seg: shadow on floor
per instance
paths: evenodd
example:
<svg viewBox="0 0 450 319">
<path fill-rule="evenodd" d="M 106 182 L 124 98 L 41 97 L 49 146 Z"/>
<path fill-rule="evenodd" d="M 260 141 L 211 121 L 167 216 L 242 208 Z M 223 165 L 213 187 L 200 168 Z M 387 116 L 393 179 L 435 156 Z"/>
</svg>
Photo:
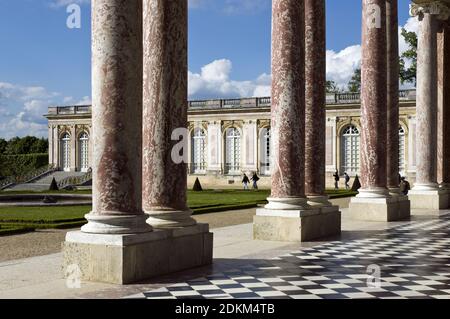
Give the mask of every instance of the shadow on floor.
<svg viewBox="0 0 450 319">
<path fill-rule="evenodd" d="M 450 298 L 450 274 L 448 266 L 450 259 L 450 215 L 446 214 L 437 218 L 417 218 L 382 230 L 364 231 L 344 231 L 341 237 L 336 237 L 309 247 L 292 246 L 292 250 L 278 252 L 278 257 L 269 259 L 256 258 L 222 259 L 215 259 L 213 265 L 198 268 L 156 278 L 120 289 L 115 288 L 115 296 L 137 298 L 292 298 L 296 297 L 333 299 L 348 298 Z M 379 286 L 371 288 L 369 280 L 379 278 Z M 373 270 L 379 270 L 379 277 L 373 277 Z M 108 298 L 108 292 L 104 291 L 101 295 Z M 99 297 L 98 292 L 96 296 L 82 296 L 91 298 Z"/>
</svg>

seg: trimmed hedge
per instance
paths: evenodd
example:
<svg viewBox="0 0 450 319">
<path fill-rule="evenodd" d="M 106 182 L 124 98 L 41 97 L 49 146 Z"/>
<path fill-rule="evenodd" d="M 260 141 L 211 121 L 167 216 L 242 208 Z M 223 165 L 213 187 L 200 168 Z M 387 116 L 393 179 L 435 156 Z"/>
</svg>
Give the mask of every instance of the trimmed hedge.
<svg viewBox="0 0 450 319">
<path fill-rule="evenodd" d="M 37 169 L 48 165 L 48 154 L 27 154 L 25 155 L 0 155 L 0 176 L 6 177 L 11 176 L 18 176 L 25 175 L 30 172 Z"/>
<path fill-rule="evenodd" d="M 193 215 L 199 215 L 211 213 L 217 213 L 226 211 L 237 210 L 248 209 L 258 207 L 258 203 L 250 203 L 246 204 L 225 205 L 223 205 L 216 206 L 201 208 L 196 208 L 192 209 L 193 211 Z"/>
<path fill-rule="evenodd" d="M 0 224 L 0 237 L 3 236 L 7 236 L 21 234 L 35 231 L 35 228 L 33 227 L 21 226 L 7 226 L 3 225 L 2 227 Z"/>
</svg>

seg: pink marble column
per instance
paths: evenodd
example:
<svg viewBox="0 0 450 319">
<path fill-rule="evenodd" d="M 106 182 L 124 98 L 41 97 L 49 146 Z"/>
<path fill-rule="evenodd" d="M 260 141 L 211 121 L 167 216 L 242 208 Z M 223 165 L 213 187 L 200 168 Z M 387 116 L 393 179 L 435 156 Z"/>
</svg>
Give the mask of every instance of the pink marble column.
<svg viewBox="0 0 450 319">
<path fill-rule="evenodd" d="M 305 52 L 306 56 L 305 61 L 305 85 L 306 89 L 305 131 L 306 136 L 305 141 L 305 190 L 310 205 L 330 205 L 328 198 L 325 193 L 325 142 L 326 121 L 325 98 L 326 92 L 325 88 L 326 76 L 326 25 L 325 0 L 305 0 Z"/>
<path fill-rule="evenodd" d="M 418 13 L 419 17 L 419 28 L 418 41 L 417 64 L 417 105 L 416 109 L 417 117 L 417 131 L 416 142 L 418 146 L 417 157 L 417 164 L 416 183 L 413 190 L 438 190 L 437 175 L 437 74 L 437 17 L 431 5 L 423 5 Z"/>
<path fill-rule="evenodd" d="M 305 69 L 304 12 L 304 0 L 273 0 L 272 5 L 272 102 L 271 116 L 272 120 L 271 126 L 273 155 L 272 181 L 272 192 L 266 209 L 302 209 L 306 204 L 305 189 L 304 184 L 305 180 L 304 149 L 305 134 L 304 130 L 305 122 L 305 92 L 304 73 Z"/>
<path fill-rule="evenodd" d="M 141 202 L 142 181 L 141 183 L 142 97 L 142 5 L 140 0 L 93 0 L 92 5 L 92 96 L 93 100 L 92 117 L 93 126 L 92 131 L 94 156 L 93 157 L 93 210 L 87 217 L 89 223 L 82 228 L 82 232 L 104 234 L 125 234 L 151 231 L 151 227 L 146 222 L 146 216 L 143 212 Z"/>
<path fill-rule="evenodd" d="M 438 35 L 438 182 L 440 182 L 443 189 L 450 189 L 450 20 L 442 22 L 439 34 Z"/>
<path fill-rule="evenodd" d="M 386 83 L 387 79 L 386 36 L 386 0 L 363 0 L 362 54 L 362 71 L 361 110 L 362 114 L 361 119 L 362 132 L 361 137 L 361 180 L 362 188 L 358 196 L 362 198 L 383 198 L 388 196 L 387 185 L 387 155 L 386 151 L 387 137 L 387 94 Z"/>
<path fill-rule="evenodd" d="M 398 0 L 386 0 L 387 50 L 387 137 L 387 185 L 391 195 L 400 195 L 399 182 L 399 49 L 398 26 Z"/>
<path fill-rule="evenodd" d="M 151 215 L 147 222 L 155 227 L 178 227 L 194 225 L 196 221 L 190 217 L 191 213 L 187 206 L 187 163 L 177 164 L 172 157 L 172 149 L 180 141 L 172 141 L 172 135 L 175 129 L 187 129 L 187 36 L 188 22 L 187 18 L 188 10 L 187 0 L 174 1 L 156 0 L 144 0 L 144 88 L 143 92 L 144 114 L 143 137 L 143 207 L 146 214 Z M 188 141 L 186 139 L 184 152 L 187 152 Z"/>
</svg>

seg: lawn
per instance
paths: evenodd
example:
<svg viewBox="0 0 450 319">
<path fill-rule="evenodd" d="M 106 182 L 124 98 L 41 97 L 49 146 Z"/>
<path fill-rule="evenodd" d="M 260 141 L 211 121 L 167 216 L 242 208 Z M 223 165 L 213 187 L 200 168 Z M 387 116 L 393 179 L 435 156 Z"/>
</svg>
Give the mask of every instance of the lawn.
<svg viewBox="0 0 450 319">
<path fill-rule="evenodd" d="M 91 210 L 91 206 L 71 206 L 57 207 L 0 207 L 0 222 L 17 222 L 48 223 L 54 223 L 72 221 L 80 220 L 87 213 Z"/>
<path fill-rule="evenodd" d="M 6 229 L 19 228 L 27 227 L 32 229 L 37 228 L 64 228 L 77 227 L 82 225 L 86 222 L 83 216 L 91 211 L 91 206 L 67 206 L 63 207 L 0 207 L 0 228 L 7 233 Z M 269 190 L 250 191 L 236 190 L 208 190 L 201 192 L 188 191 L 188 204 L 195 214 L 201 214 L 256 207 L 257 205 L 266 203 L 266 199 L 270 194 Z M 331 198 L 348 197 L 357 194 L 340 189 L 340 191 L 327 191 Z"/>
</svg>

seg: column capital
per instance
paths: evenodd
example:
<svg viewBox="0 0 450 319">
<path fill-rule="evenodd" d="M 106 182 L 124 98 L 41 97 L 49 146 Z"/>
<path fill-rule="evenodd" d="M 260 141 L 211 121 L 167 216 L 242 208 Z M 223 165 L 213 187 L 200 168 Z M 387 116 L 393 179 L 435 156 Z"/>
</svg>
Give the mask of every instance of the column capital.
<svg viewBox="0 0 450 319">
<path fill-rule="evenodd" d="M 445 21 L 449 19 L 450 15 L 450 2 L 446 0 L 437 1 L 431 0 L 415 0 L 410 5 L 410 15 L 414 17 L 419 16 L 425 13 L 436 15 L 439 20 L 443 20 Z"/>
</svg>

